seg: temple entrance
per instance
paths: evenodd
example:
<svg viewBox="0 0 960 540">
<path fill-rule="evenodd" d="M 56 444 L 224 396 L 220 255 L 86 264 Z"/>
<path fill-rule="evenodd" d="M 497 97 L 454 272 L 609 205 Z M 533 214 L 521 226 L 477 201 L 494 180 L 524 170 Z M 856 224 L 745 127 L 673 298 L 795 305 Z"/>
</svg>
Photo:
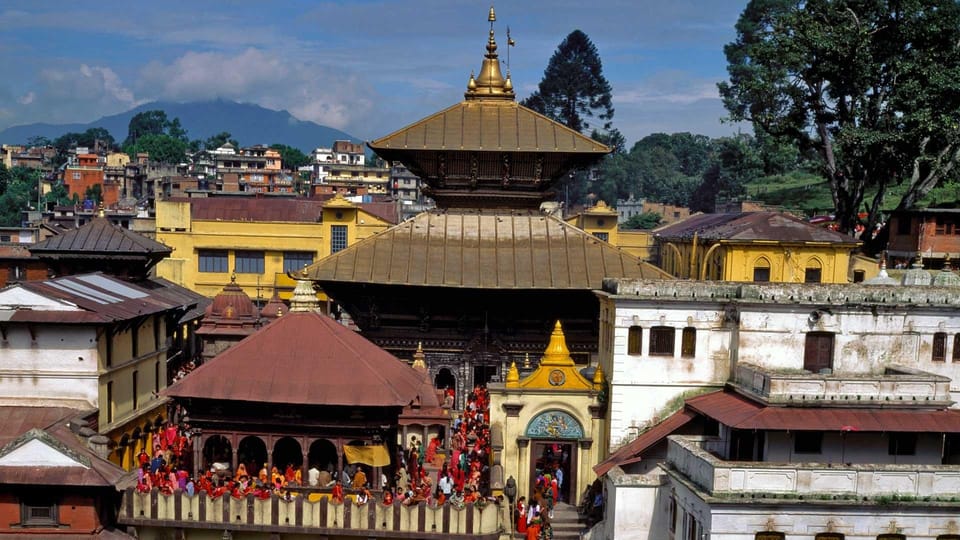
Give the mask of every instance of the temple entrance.
<svg viewBox="0 0 960 540">
<path fill-rule="evenodd" d="M 474 371 L 473 382 L 474 386 L 480 385 L 484 386 L 498 375 L 498 365 L 475 365 L 473 369 Z"/>
<path fill-rule="evenodd" d="M 445 396 L 453 394 L 451 395 L 455 403 L 456 393 L 456 378 L 448 368 L 441 368 L 438 372 L 434 380 L 435 388 L 440 389 L 445 391 Z"/>
<path fill-rule="evenodd" d="M 551 480 L 556 479 L 558 483 L 558 502 L 576 504 L 577 455 L 576 450 L 576 443 L 568 440 L 558 440 L 554 441 L 531 441 L 530 478 L 529 494 L 534 497 L 537 491 L 537 480 L 542 477 L 550 476 Z"/>
</svg>

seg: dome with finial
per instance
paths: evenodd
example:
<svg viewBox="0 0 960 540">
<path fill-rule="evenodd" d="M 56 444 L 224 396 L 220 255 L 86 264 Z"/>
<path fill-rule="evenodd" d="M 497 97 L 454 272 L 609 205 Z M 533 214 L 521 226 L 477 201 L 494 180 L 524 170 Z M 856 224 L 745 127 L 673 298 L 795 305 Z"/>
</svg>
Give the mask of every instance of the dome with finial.
<svg viewBox="0 0 960 540">
<path fill-rule="evenodd" d="M 960 277 L 953 271 L 949 255 L 944 261 L 944 265 L 940 272 L 936 273 L 933 277 L 932 285 L 938 287 L 956 287 L 960 286 Z"/>
<path fill-rule="evenodd" d="M 880 270 L 877 276 L 864 281 L 863 284 L 871 286 L 878 285 L 899 285 L 899 283 L 896 279 L 889 276 L 887 272 L 886 259 L 885 255 L 882 255 L 880 262 Z"/>
<path fill-rule="evenodd" d="M 911 268 L 905 271 L 902 278 L 901 284 L 909 286 L 912 285 L 918 285 L 927 286 L 931 284 L 932 280 L 931 273 L 923 269 L 922 256 L 918 256 L 915 260 Z"/>
<path fill-rule="evenodd" d="M 295 312 L 303 312 L 314 311 L 319 308 L 319 303 L 313 286 L 313 282 L 309 279 L 306 267 L 298 274 L 292 274 L 289 276 L 297 281 L 290 302 L 290 311 Z"/>
<path fill-rule="evenodd" d="M 236 276 L 231 274 L 231 280 L 213 300 L 206 310 L 204 318 L 226 320 L 240 320 L 249 319 L 255 321 L 259 318 L 259 312 L 251 299 L 236 282 Z"/>
<path fill-rule="evenodd" d="M 268 303 L 261 309 L 260 314 L 263 319 L 274 320 L 284 315 L 289 312 L 289 308 L 280 298 L 278 293 L 275 289 L 273 295 Z"/>
</svg>

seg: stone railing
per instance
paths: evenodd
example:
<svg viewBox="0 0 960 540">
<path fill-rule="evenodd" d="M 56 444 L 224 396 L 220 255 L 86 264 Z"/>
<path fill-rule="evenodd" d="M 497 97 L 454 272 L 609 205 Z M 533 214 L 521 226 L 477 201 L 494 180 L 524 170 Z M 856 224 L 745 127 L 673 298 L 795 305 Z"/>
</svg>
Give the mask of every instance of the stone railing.
<svg viewBox="0 0 960 540">
<path fill-rule="evenodd" d="M 780 373 L 749 364 L 741 363 L 736 366 L 734 381 L 742 389 L 772 403 L 835 402 L 848 406 L 852 404 L 868 406 L 887 404 L 899 406 L 916 404 L 928 407 L 935 405 L 948 405 L 952 403 L 949 378 L 900 366 L 891 366 L 881 375 L 788 373 Z"/>
<path fill-rule="evenodd" d="M 288 500 L 275 496 L 263 499 L 250 495 L 239 499 L 228 495 L 212 498 L 203 492 L 190 496 L 182 492 L 166 495 L 156 491 L 141 493 L 129 488 L 124 494 L 119 519 L 120 524 L 137 528 L 141 538 L 147 530 L 174 529 L 200 529 L 234 531 L 309 534 L 319 536 L 348 536 L 373 537 L 396 536 L 422 538 L 470 538 L 495 539 L 503 530 L 501 507 L 495 503 L 471 504 L 458 508 L 451 505 L 431 506 L 424 504 L 404 506 L 400 502 L 388 506 L 374 501 L 359 506 L 349 500 L 344 504 L 333 503 L 326 497 L 311 501 L 304 497 L 294 497 Z"/>
<path fill-rule="evenodd" d="M 667 462 L 679 473 L 714 497 L 773 496 L 816 498 L 878 498 L 895 496 L 901 500 L 922 499 L 926 498 L 952 500 L 960 491 L 960 465 L 878 464 L 853 464 L 733 462 L 720 459 L 701 448 L 702 441 L 689 437 L 670 435 Z"/>
</svg>

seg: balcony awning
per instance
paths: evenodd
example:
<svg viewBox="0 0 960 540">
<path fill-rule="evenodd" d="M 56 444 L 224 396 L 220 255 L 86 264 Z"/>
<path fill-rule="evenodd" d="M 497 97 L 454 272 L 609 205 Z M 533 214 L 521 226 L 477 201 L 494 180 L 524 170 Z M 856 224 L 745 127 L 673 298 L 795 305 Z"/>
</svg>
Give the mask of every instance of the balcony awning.
<svg viewBox="0 0 960 540">
<path fill-rule="evenodd" d="M 596 465 L 593 469 L 597 476 L 602 476 L 614 467 L 640 461 L 642 453 L 680 428 L 685 425 L 697 416 L 694 412 L 685 409 L 681 409 L 650 429 L 640 435 L 634 440 L 618 449 L 605 460 Z"/>
<path fill-rule="evenodd" d="M 349 464 L 360 463 L 375 467 L 379 466 L 381 467 L 390 465 L 391 461 L 389 452 L 385 445 L 355 446 L 348 445 L 343 447 L 346 459 Z"/>
<path fill-rule="evenodd" d="M 905 408 L 801 407 L 781 407 L 767 406 L 730 391 L 720 391 L 692 398 L 686 401 L 687 408 L 735 429 L 782 431 L 809 431 L 842 432 L 846 431 L 960 433 L 960 410 L 912 410 Z"/>
</svg>

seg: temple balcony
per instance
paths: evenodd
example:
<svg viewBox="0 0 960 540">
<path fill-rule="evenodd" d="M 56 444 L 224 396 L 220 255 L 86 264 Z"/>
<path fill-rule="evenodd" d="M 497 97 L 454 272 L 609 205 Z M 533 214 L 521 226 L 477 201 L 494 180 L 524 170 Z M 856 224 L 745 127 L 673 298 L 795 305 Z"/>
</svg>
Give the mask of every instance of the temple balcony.
<svg viewBox="0 0 960 540">
<path fill-rule="evenodd" d="M 850 374 L 812 373 L 805 371 L 787 372 L 767 369 L 751 364 L 739 363 L 736 368 L 733 384 L 741 391 L 766 403 L 800 405 L 808 403 L 820 406 L 830 405 L 863 407 L 888 406 L 902 407 L 915 405 L 930 408 L 948 407 L 952 404 L 949 378 L 901 366 L 890 365 L 880 374 Z"/>
<path fill-rule="evenodd" d="M 755 499 L 832 500 L 863 501 L 867 500 L 927 503 L 956 503 L 960 485 L 960 465 L 787 463 L 732 461 L 722 459 L 705 449 L 716 445 L 717 439 L 691 436 L 669 436 L 668 443 L 667 468 L 671 475 L 712 497 L 752 503 Z"/>
<path fill-rule="evenodd" d="M 438 507 L 424 504 L 405 506 L 398 502 L 388 507 L 376 501 L 357 506 L 349 498 L 345 504 L 337 504 L 324 497 L 314 502 L 304 495 L 287 500 L 274 495 L 265 500 L 251 495 L 238 499 L 228 495 L 212 498 L 201 492 L 191 497 L 182 491 L 167 496 L 156 491 L 141 494 L 129 488 L 124 494 L 118 521 L 125 526 L 136 528 L 140 538 L 159 537 L 166 531 L 177 529 L 197 529 L 238 532 L 249 532 L 308 535 L 312 537 L 333 537 L 354 536 L 368 538 L 476 538 L 492 540 L 500 535 L 508 518 L 496 503 L 468 504 L 459 509 L 448 504 Z"/>
</svg>

